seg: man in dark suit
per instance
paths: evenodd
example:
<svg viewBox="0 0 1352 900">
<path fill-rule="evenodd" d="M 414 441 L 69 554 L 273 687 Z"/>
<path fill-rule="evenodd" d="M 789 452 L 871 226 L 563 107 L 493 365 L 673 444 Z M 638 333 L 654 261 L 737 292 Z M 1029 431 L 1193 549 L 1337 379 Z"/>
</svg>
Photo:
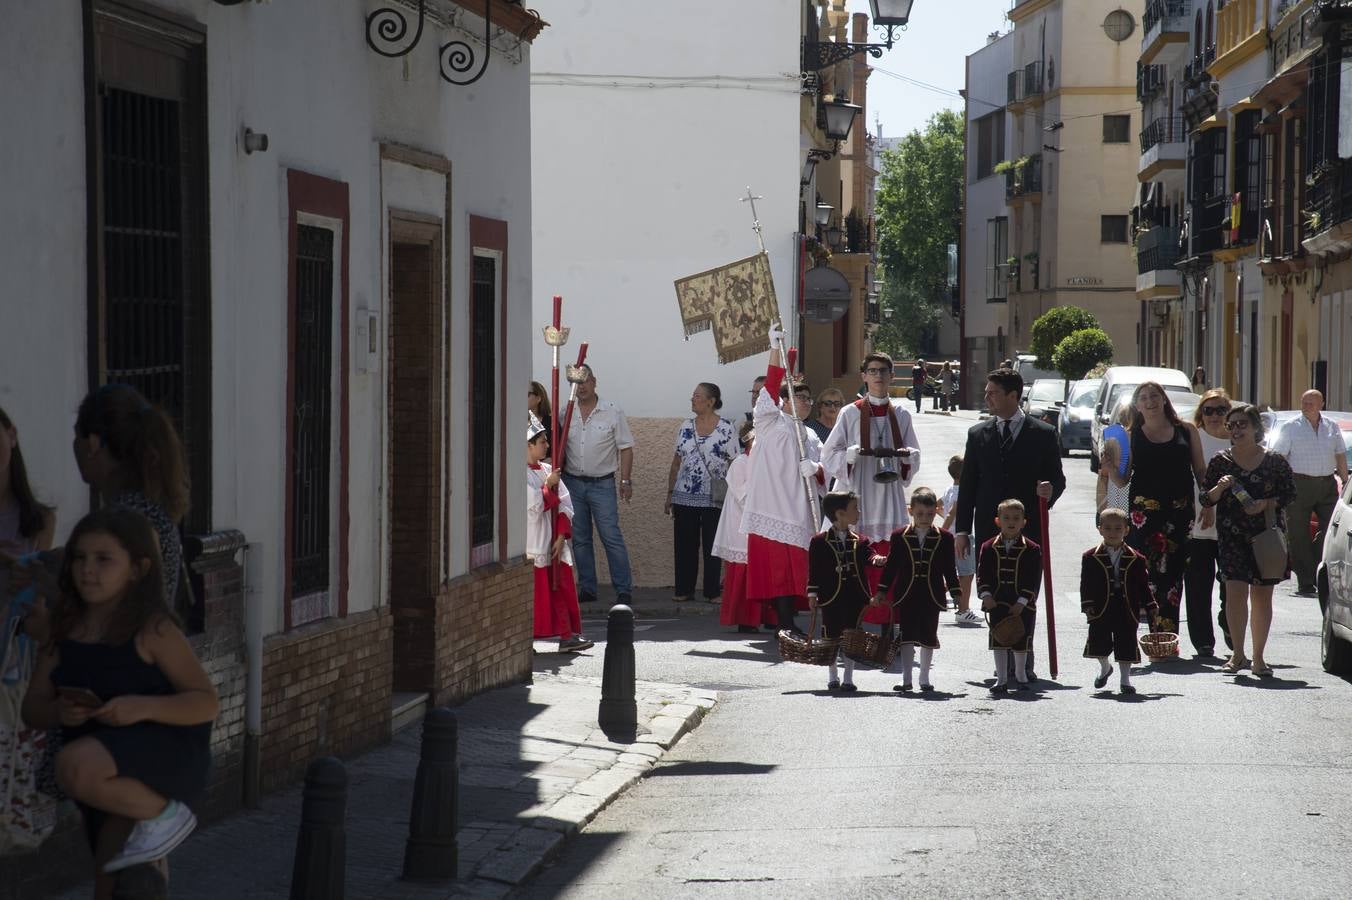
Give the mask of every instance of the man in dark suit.
<svg viewBox="0 0 1352 900">
<path fill-rule="evenodd" d="M 1055 429 L 1043 422 L 1026 417 L 1019 406 L 1024 381 L 1016 370 L 1002 367 L 988 374 L 983 398 L 992 416 L 968 430 L 954 527 L 958 557 L 977 552 L 982 544 L 997 533 L 997 505 L 1005 499 L 1016 498 L 1023 502 L 1028 520 L 1022 533 L 1041 547 L 1045 542 L 1038 498 L 1046 498 L 1050 508 L 1064 491 L 1066 483 Z M 1028 663 L 1029 678 L 1033 678 L 1031 654 Z"/>
</svg>

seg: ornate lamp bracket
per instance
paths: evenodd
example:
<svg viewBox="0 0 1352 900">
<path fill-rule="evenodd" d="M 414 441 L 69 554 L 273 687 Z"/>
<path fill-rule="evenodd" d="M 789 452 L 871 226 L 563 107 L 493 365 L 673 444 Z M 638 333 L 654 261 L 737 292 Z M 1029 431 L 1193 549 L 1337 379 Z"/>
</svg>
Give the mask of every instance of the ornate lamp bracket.
<svg viewBox="0 0 1352 900">
<path fill-rule="evenodd" d="M 875 58 L 880 58 L 885 50 L 889 50 L 893 47 L 896 30 L 905 30 L 905 26 L 886 26 L 886 38 L 884 43 L 853 43 L 842 41 L 831 42 L 803 41 L 802 62 L 802 72 L 816 72 L 849 59 L 856 55 L 866 53 Z M 884 26 L 877 26 L 881 33 Z"/>
<path fill-rule="evenodd" d="M 412 37 L 408 39 L 409 21 L 404 11 L 390 6 L 379 8 L 366 17 L 366 41 L 371 50 L 386 58 L 398 58 L 408 55 L 421 41 L 427 16 L 426 0 L 417 0 L 417 18 Z M 522 7 L 522 0 L 484 0 L 484 21 L 483 54 L 480 60 L 474 47 L 463 40 L 455 39 L 442 44 L 439 49 L 439 66 L 442 79 L 449 83 L 464 86 L 475 83 L 484 75 L 492 49 L 493 30 L 492 19 L 492 6 L 495 1 Z M 540 15 L 533 10 L 526 10 L 538 20 Z"/>
</svg>

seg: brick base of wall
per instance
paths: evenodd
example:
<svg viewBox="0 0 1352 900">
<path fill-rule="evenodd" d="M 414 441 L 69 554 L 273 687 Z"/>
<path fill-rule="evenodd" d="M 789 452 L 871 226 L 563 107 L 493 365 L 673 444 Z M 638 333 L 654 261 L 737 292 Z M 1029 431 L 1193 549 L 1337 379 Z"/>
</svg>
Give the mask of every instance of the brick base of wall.
<svg viewBox="0 0 1352 900">
<path fill-rule="evenodd" d="M 305 767 L 313 758 L 326 755 L 350 755 L 388 741 L 390 736 L 391 698 L 391 627 L 388 607 L 312 624 L 264 641 L 261 756 L 262 791 L 273 791 L 303 777 Z"/>
<path fill-rule="evenodd" d="M 478 569 L 446 584 L 439 591 L 436 607 L 436 679 L 433 698 L 436 705 L 456 703 L 484 690 L 528 680 L 531 670 L 533 623 L 533 566 L 523 558 Z"/>
</svg>

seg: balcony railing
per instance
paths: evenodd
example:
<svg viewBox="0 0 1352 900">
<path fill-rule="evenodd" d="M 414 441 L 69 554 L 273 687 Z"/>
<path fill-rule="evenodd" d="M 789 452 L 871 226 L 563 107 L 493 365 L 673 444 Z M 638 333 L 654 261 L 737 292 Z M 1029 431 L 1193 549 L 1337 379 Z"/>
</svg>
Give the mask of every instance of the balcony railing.
<svg viewBox="0 0 1352 900">
<path fill-rule="evenodd" d="M 1154 227 L 1140 235 L 1137 240 L 1137 251 L 1138 273 L 1145 274 L 1150 272 L 1171 270 L 1179 257 L 1178 246 L 1179 233 L 1176 228 Z"/>
<path fill-rule="evenodd" d="M 1260 10 L 1257 0 L 1233 0 L 1218 9 L 1216 16 L 1216 55 L 1223 55 L 1236 47 L 1264 27 L 1263 23 L 1257 21 Z"/>
<path fill-rule="evenodd" d="M 1174 115 L 1173 117 L 1160 117 L 1151 122 L 1140 134 L 1140 145 L 1142 155 L 1158 144 L 1164 143 L 1183 142 L 1186 137 L 1186 131 L 1183 119 Z"/>
<path fill-rule="evenodd" d="M 1016 70 L 1008 74 L 1007 79 L 1007 103 L 1013 103 L 1017 102 L 1021 99 L 1020 88 L 1020 71 Z"/>
<path fill-rule="evenodd" d="M 1160 93 L 1167 83 L 1167 69 L 1163 64 L 1148 64 L 1144 65 L 1137 63 L 1136 95 L 1137 100 L 1143 103 Z"/>
<path fill-rule="evenodd" d="M 1228 197 L 1218 196 L 1193 201 L 1191 205 L 1192 217 L 1192 232 L 1191 251 L 1193 255 L 1213 252 L 1226 246 L 1226 240 L 1228 233 Z"/>
<path fill-rule="evenodd" d="M 1025 98 L 1043 94 L 1043 72 L 1041 61 L 1028 63 L 1023 69 L 1023 92 Z"/>
<path fill-rule="evenodd" d="M 1011 169 L 1005 172 L 1006 184 L 1006 200 L 1030 194 L 1041 193 L 1042 189 L 1041 154 L 1035 154 L 1030 157 L 1022 169 Z"/>
<path fill-rule="evenodd" d="M 1352 218 L 1352 162 L 1324 163 L 1312 174 L 1307 194 L 1308 200 L 1303 210 L 1306 223 L 1305 233 L 1310 236 L 1317 235 L 1340 223 Z"/>
<path fill-rule="evenodd" d="M 1187 31 L 1187 5 L 1186 0 L 1152 0 L 1146 7 L 1142 22 L 1144 35 L 1149 36 L 1155 27 L 1163 23 L 1165 30 Z"/>
<path fill-rule="evenodd" d="M 879 301 L 875 300 L 867 300 L 865 304 L 865 324 L 881 324 L 881 306 Z"/>
</svg>

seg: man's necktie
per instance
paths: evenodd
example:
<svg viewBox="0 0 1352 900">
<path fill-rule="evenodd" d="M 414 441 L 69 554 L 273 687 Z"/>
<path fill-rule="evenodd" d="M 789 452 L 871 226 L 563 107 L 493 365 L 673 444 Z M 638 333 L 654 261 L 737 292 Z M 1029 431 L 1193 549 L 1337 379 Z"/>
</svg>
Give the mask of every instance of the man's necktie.
<svg viewBox="0 0 1352 900">
<path fill-rule="evenodd" d="M 1012 447 L 1013 439 L 1011 430 L 1010 421 L 1007 419 L 1002 421 L 1002 434 L 1000 447 L 1002 452 L 1006 452 Z"/>
</svg>

